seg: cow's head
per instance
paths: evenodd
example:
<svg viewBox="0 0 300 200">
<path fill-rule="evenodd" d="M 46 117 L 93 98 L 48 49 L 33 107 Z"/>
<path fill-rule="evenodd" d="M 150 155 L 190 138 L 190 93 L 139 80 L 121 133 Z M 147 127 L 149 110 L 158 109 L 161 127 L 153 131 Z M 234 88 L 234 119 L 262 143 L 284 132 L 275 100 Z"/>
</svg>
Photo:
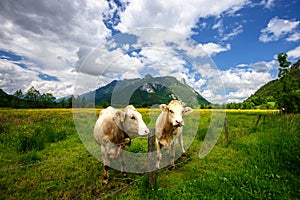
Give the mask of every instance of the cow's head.
<svg viewBox="0 0 300 200">
<path fill-rule="evenodd" d="M 168 118 L 167 118 L 169 123 L 176 127 L 180 127 L 184 125 L 184 122 L 182 116 L 187 114 L 193 112 L 193 109 L 189 107 L 184 107 L 180 101 L 176 100 L 172 100 L 168 105 L 164 104 L 162 104 L 161 103 L 160 108 L 163 112 L 167 112 Z"/>
<path fill-rule="evenodd" d="M 142 117 L 142 115 L 136 110 L 134 106 L 130 105 L 128 105 L 124 110 L 124 111 L 120 117 L 120 122 L 121 120 L 123 130 L 130 138 L 134 138 L 138 136 L 144 136 L 149 134 L 150 132 L 143 120 Z"/>
</svg>

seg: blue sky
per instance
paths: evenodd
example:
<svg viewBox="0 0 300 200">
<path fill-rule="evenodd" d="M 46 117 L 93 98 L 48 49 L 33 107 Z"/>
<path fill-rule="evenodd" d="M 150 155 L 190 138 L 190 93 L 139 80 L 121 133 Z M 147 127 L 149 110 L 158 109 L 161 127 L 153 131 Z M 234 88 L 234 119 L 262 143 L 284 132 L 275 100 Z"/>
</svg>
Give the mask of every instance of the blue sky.
<svg viewBox="0 0 300 200">
<path fill-rule="evenodd" d="M 114 79 L 141 78 L 148 73 L 157 76 L 171 75 L 180 80 L 184 78 L 186 82 L 211 102 L 219 103 L 226 102 L 241 102 L 252 94 L 264 84 L 276 78 L 278 65 L 276 55 L 281 52 L 288 52 L 288 58 L 292 63 L 300 59 L 300 2 L 296 0 L 277 1 L 273 0 L 215 0 L 205 1 L 189 0 L 185 1 L 177 0 L 170 1 L 150 0 L 127 0 L 121 1 L 87 0 L 78 1 L 66 0 L 61 2 L 26 0 L 22 1 L 0 1 L 0 18 L 2 25 L 0 32 L 0 88 L 11 94 L 21 88 L 23 92 L 33 86 L 43 93 L 50 92 L 57 97 L 61 97 L 93 90 L 110 82 Z"/>
</svg>

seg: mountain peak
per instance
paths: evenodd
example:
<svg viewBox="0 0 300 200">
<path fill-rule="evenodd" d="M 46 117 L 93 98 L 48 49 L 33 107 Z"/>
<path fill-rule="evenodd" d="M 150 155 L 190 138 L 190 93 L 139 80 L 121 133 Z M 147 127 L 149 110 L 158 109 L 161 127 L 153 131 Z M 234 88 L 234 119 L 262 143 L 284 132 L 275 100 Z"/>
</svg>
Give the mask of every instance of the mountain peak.
<svg viewBox="0 0 300 200">
<path fill-rule="evenodd" d="M 147 74 L 147 76 L 146 74 L 144 78 L 147 79 L 152 79 L 153 77 L 149 74 Z"/>
<path fill-rule="evenodd" d="M 142 79 L 131 79 L 121 80 L 117 81 L 115 80 L 108 84 L 104 86 L 99 88 L 94 91 L 94 99 L 88 99 L 89 96 L 93 98 L 93 95 L 89 95 L 89 93 L 84 94 L 80 96 L 82 99 L 83 95 L 88 100 L 96 104 L 101 106 L 102 104 L 112 102 L 112 96 L 114 93 L 114 101 L 112 106 L 121 107 L 131 104 L 137 107 L 146 107 L 151 106 L 155 104 L 165 104 L 169 103 L 172 99 L 181 99 L 187 105 L 192 107 L 196 107 L 200 104 L 209 104 L 209 102 L 205 99 L 196 91 L 194 89 L 187 85 L 184 79 L 180 82 L 174 77 L 169 76 L 161 77 L 152 77 L 149 73 Z"/>
<path fill-rule="evenodd" d="M 139 88 L 143 91 L 146 91 L 148 93 L 155 93 L 154 88 L 152 87 L 153 86 L 148 83 L 144 83 L 142 87 Z"/>
</svg>

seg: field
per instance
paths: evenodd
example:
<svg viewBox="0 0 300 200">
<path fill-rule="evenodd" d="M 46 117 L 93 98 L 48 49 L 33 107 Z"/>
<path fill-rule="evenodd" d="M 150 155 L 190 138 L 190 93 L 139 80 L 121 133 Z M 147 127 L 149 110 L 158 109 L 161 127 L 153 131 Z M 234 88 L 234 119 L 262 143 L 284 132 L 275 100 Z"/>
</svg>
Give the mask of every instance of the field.
<svg viewBox="0 0 300 200">
<path fill-rule="evenodd" d="M 157 172 L 156 188 L 148 188 L 146 173 L 129 173 L 127 178 L 123 178 L 120 172 L 113 169 L 109 170 L 110 176 L 108 185 L 102 185 L 103 166 L 95 157 L 100 156 L 100 149 L 92 145 L 88 151 L 84 145 L 82 134 L 77 134 L 78 124 L 85 125 L 88 130 L 85 134 L 87 138 L 91 137 L 96 114 L 100 111 L 86 110 L 82 111 L 84 115 L 75 116 L 71 109 L 1 109 L 0 114 L 0 199 L 300 199 L 300 115 L 282 115 L 274 111 L 254 111 L 230 110 L 226 112 L 227 123 L 229 138 L 226 138 L 225 130 L 223 129 L 215 147 L 205 158 L 199 158 L 199 154 L 203 141 L 212 121 L 212 112 L 208 110 L 196 110 L 189 116 L 185 117 L 184 139 L 187 150 L 187 157 L 180 157 L 176 162 L 176 170 L 169 170 L 167 166 Z M 147 138 L 138 138 L 133 140 L 128 150 L 134 153 L 147 153 Z M 150 111 L 146 109 L 140 109 L 149 128 L 153 127 L 153 118 L 159 111 Z"/>
</svg>

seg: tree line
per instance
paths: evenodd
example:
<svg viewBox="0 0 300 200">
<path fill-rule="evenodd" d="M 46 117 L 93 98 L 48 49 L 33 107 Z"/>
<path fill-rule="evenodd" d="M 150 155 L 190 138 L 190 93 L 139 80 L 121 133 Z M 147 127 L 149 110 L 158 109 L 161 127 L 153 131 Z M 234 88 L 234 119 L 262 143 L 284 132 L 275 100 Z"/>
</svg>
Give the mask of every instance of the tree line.
<svg viewBox="0 0 300 200">
<path fill-rule="evenodd" d="M 10 107 L 15 108 L 71 108 L 72 106 L 72 97 L 68 98 L 64 98 L 59 101 L 56 100 L 56 97 L 52 96 L 54 95 L 50 93 L 40 93 L 40 91 L 33 87 L 29 88 L 24 94 L 21 89 L 16 91 L 12 96 L 11 99 L 10 103 Z"/>
</svg>

